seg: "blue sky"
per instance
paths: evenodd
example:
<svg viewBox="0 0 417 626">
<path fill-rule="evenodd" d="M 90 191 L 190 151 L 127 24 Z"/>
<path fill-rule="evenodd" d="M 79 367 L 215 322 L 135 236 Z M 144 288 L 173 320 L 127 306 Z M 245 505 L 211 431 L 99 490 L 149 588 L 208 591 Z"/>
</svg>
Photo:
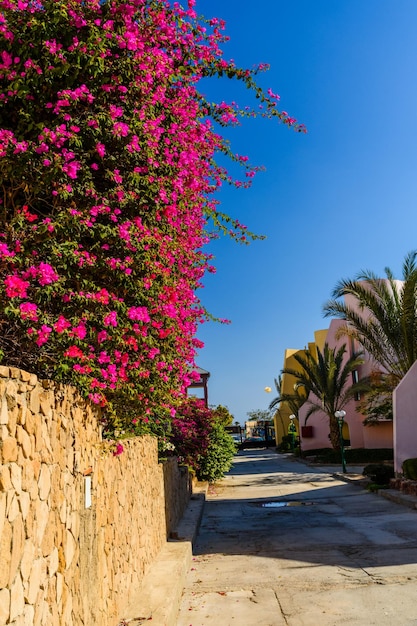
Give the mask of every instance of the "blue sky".
<svg viewBox="0 0 417 626">
<path fill-rule="evenodd" d="M 199 296 L 212 314 L 233 320 L 231 325 L 203 324 L 197 336 L 206 343 L 196 359 L 199 366 L 210 371 L 209 403 L 227 405 L 237 421 L 244 422 L 249 410 L 266 409 L 274 394 L 266 394 L 264 386 L 272 386 L 282 367 L 285 348 L 302 348 L 313 339 L 314 330 L 329 326 L 321 309 L 339 278 L 353 277 L 362 269 L 371 269 L 382 276 L 387 265 L 400 277 L 404 255 L 417 247 L 417 39 L 415 35 L 417 8 L 416 0 L 263 0 L 262 4 L 241 0 L 197 0 L 197 9 L 207 16 L 225 18 L 230 42 L 224 46 L 225 56 L 234 59 L 237 65 L 250 67 L 260 62 L 270 63 L 270 71 L 261 76 L 261 84 L 281 95 L 281 107 L 307 126 L 308 135 L 297 134 L 271 120 L 244 120 L 241 127 L 228 132 L 235 152 L 248 155 L 253 163 L 265 166 L 266 171 L 258 174 L 250 190 L 224 189 L 219 196 L 224 211 L 238 218 L 252 230 L 267 236 L 266 240 L 243 247 L 225 239 L 212 244 L 217 274 L 208 276 Z M 230 81 L 217 81 L 203 89 L 208 97 L 247 104 L 249 93 Z"/>
</svg>

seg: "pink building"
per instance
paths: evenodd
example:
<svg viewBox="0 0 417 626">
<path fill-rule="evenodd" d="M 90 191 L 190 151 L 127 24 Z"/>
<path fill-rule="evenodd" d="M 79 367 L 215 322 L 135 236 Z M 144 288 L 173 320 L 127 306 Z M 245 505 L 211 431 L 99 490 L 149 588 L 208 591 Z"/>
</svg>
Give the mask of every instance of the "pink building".
<svg viewBox="0 0 417 626">
<path fill-rule="evenodd" d="M 360 413 L 359 406 L 360 397 L 353 399 L 343 408 L 346 412 L 343 429 L 343 438 L 348 446 L 355 448 L 393 448 L 393 421 L 381 419 L 374 425 L 364 425 L 364 416 Z M 309 406 L 305 405 L 300 408 L 298 416 L 301 446 L 303 451 L 322 448 L 331 447 L 329 436 L 329 417 L 324 413 L 318 412 L 310 416 L 306 423 L 305 418 Z M 342 320 L 332 320 L 328 329 L 315 332 L 315 342 L 310 344 L 308 350 L 312 353 L 318 348 L 322 351 L 326 342 L 331 348 L 338 348 L 345 344 L 347 349 L 344 357 L 346 361 L 355 353 L 360 352 L 360 347 L 351 339 L 344 336 L 338 337 L 338 330 L 346 323 Z M 353 374 L 357 381 L 368 375 L 371 371 L 376 369 L 375 364 L 368 358 Z"/>
<path fill-rule="evenodd" d="M 417 431 L 416 427 L 417 417 L 417 363 L 416 361 L 394 391 L 394 468 L 397 473 L 402 473 L 402 464 L 404 460 L 411 458 L 417 458 Z"/>
</svg>

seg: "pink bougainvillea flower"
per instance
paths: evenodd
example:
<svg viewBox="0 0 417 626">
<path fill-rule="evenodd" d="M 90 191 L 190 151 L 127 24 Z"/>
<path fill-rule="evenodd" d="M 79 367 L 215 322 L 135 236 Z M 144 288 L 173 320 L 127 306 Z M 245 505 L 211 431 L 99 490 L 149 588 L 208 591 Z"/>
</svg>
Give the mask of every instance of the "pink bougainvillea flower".
<svg viewBox="0 0 417 626">
<path fill-rule="evenodd" d="M 41 262 L 37 269 L 38 281 L 40 285 L 44 286 L 55 282 L 59 279 L 58 275 L 50 264 Z"/>
<path fill-rule="evenodd" d="M 52 332 L 52 328 L 44 324 L 43 324 L 38 332 L 38 336 L 36 340 L 36 344 L 39 346 L 43 345 L 48 341 L 50 333 Z"/>
<path fill-rule="evenodd" d="M 68 176 L 68 177 L 72 179 L 76 179 L 77 177 L 77 173 L 81 166 L 79 162 L 74 160 L 63 164 L 62 169 Z"/>
<path fill-rule="evenodd" d="M 146 323 L 150 322 L 150 318 L 148 310 L 146 307 L 132 307 L 128 310 L 127 314 L 128 318 L 132 320 L 146 322 Z"/>
<path fill-rule="evenodd" d="M 38 308 L 36 304 L 29 302 L 24 302 L 19 305 L 20 310 L 22 319 L 27 320 L 33 321 L 37 321 L 38 319 L 38 313 L 37 315 Z"/>
<path fill-rule="evenodd" d="M 31 284 L 29 282 L 20 278 L 15 274 L 7 277 L 4 281 L 6 288 L 6 293 L 7 297 L 12 298 L 18 297 L 19 298 L 23 298 L 27 297 L 27 290 Z"/>
<path fill-rule="evenodd" d="M 73 345 L 65 351 L 64 356 L 71 358 L 83 358 L 84 354 L 81 349 L 77 346 Z"/>
<path fill-rule="evenodd" d="M 100 143 L 97 143 L 96 146 L 96 150 L 99 156 L 103 158 L 106 153 L 106 150 L 104 144 Z"/>
<path fill-rule="evenodd" d="M 105 326 L 108 326 L 117 327 L 118 324 L 117 319 L 117 314 L 114 310 L 104 317 L 104 318 L 103 322 Z"/>
<path fill-rule="evenodd" d="M 56 323 L 54 325 L 54 329 L 57 333 L 61 333 L 65 330 L 71 327 L 71 324 L 64 316 L 60 315 Z"/>
<path fill-rule="evenodd" d="M 113 450 L 113 455 L 116 456 L 117 456 L 121 455 L 124 451 L 124 447 L 119 441 L 116 445 L 114 452 Z"/>
</svg>

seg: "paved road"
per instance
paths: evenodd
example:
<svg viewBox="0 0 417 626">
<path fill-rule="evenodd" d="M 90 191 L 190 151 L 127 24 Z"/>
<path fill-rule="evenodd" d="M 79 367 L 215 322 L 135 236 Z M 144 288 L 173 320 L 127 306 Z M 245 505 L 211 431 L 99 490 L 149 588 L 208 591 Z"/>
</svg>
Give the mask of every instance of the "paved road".
<svg viewBox="0 0 417 626">
<path fill-rule="evenodd" d="M 417 512 L 368 492 L 361 487 L 337 480 L 326 470 L 307 466 L 288 457 L 265 449 L 239 452 L 231 472 L 222 481 L 210 489 L 178 620 L 178 626 L 417 626 Z"/>
</svg>

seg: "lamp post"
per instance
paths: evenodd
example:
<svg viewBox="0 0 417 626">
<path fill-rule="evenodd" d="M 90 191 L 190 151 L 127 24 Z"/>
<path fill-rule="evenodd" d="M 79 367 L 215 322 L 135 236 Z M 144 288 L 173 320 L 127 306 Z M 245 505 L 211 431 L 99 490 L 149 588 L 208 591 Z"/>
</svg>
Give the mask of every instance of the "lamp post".
<svg viewBox="0 0 417 626">
<path fill-rule="evenodd" d="M 335 412 L 335 416 L 338 422 L 339 428 L 340 445 L 341 449 L 342 465 L 342 469 L 343 473 L 347 473 L 344 449 L 343 432 L 343 427 L 344 419 L 346 415 L 346 411 L 342 410 Z"/>
</svg>

